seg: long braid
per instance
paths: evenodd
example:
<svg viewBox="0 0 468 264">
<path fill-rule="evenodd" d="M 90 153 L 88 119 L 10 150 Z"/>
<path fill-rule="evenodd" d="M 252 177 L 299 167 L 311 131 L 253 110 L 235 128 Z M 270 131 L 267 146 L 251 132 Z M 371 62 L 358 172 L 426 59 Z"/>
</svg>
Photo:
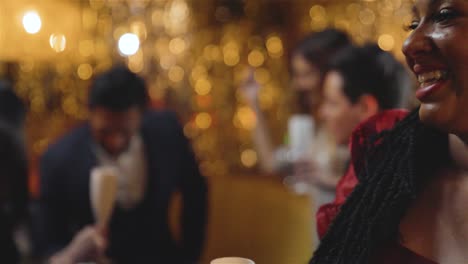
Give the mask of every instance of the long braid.
<svg viewBox="0 0 468 264">
<path fill-rule="evenodd" d="M 310 264 L 357 264 L 368 263 L 373 253 L 386 243 L 397 241 L 399 233 L 399 224 L 409 205 L 432 175 L 448 162 L 448 139 L 447 135 L 426 126 L 420 122 L 417 109 L 396 125 L 394 129 L 382 133 L 367 142 L 368 147 L 364 166 L 358 173 L 359 183 L 345 203 L 323 239 Z"/>
</svg>

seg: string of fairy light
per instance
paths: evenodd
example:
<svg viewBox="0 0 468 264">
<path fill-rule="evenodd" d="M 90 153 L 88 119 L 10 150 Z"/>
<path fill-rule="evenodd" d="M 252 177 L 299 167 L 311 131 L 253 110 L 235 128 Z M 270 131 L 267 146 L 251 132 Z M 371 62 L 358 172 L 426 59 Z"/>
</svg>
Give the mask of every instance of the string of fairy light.
<svg viewBox="0 0 468 264">
<path fill-rule="evenodd" d="M 406 34 L 402 28 L 403 22 L 409 19 L 411 0 L 324 1 L 300 0 L 277 12 L 294 25 L 296 37 L 291 40 L 291 27 L 260 18 L 269 16 L 276 1 L 226 1 L 214 0 L 196 1 L 174 0 L 84 0 L 72 2 L 81 19 L 77 21 L 78 33 L 70 33 L 66 30 L 43 29 L 45 23 L 50 17 L 41 15 L 39 8 L 24 10 L 21 16 L 23 31 L 34 38 L 47 34 L 48 50 L 54 54 L 45 60 L 36 59 L 32 56 L 17 57 L 18 67 L 15 83 L 17 91 L 27 102 L 31 111 L 28 117 L 28 138 L 32 155 L 37 156 L 56 138 L 78 122 L 87 119 L 86 100 L 87 88 L 93 76 L 117 63 L 125 63 L 133 71 L 142 75 L 146 78 L 154 107 L 165 106 L 178 112 L 184 127 L 184 133 L 191 139 L 202 169 L 206 175 L 220 175 L 256 168 L 257 156 L 252 144 L 251 133 L 257 121 L 254 113 L 247 105 L 238 88 L 251 70 L 261 87 L 259 101 L 276 144 L 281 144 L 287 119 L 291 112 L 287 50 L 293 47 L 295 41 L 308 32 L 321 30 L 329 25 L 345 30 L 351 34 L 357 43 L 376 41 L 382 49 L 390 51 L 403 58 L 399 49 Z"/>
</svg>

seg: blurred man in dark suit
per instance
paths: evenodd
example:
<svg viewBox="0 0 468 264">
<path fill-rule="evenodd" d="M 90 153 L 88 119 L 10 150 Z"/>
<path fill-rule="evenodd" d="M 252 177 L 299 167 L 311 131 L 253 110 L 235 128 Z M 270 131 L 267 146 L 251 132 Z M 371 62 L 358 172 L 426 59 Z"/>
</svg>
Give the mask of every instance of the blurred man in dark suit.
<svg viewBox="0 0 468 264">
<path fill-rule="evenodd" d="M 147 109 L 148 97 L 144 80 L 124 67 L 116 67 L 94 79 L 89 96 L 89 120 L 85 125 L 74 130 L 49 148 L 41 159 L 40 178 L 40 211 L 37 219 L 41 224 L 42 238 L 38 239 L 42 246 L 42 251 L 51 257 L 51 263 L 72 263 L 93 260 L 103 253 L 115 263 L 196 263 L 200 256 L 204 239 L 205 223 L 207 210 L 206 191 L 206 184 L 200 172 L 188 142 L 174 114 L 167 112 L 151 111 Z M 118 181 L 117 197 L 108 230 L 100 230 L 94 225 L 95 221 L 90 200 L 90 174 L 93 169 L 102 166 L 111 166 L 117 169 Z M 168 212 L 170 199 L 177 190 L 182 194 L 183 208 L 180 220 L 182 237 L 177 243 L 171 235 L 168 220 Z"/>
</svg>

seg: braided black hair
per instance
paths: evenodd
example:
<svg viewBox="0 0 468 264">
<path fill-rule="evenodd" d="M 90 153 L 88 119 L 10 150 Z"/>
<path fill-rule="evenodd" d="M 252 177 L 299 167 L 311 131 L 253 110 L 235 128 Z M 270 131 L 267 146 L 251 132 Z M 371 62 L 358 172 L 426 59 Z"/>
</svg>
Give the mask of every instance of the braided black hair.
<svg viewBox="0 0 468 264">
<path fill-rule="evenodd" d="M 345 203 L 323 239 L 309 264 L 358 264 L 369 263 L 371 256 L 380 248 L 386 244 L 398 241 L 399 235 L 399 224 L 408 207 L 429 179 L 450 162 L 448 151 L 448 135 L 438 131 L 421 123 L 419 119 L 418 110 L 415 110 L 399 123 L 391 130 L 383 132 L 376 137 L 368 140 L 365 162 L 361 170 L 357 172 L 359 183 Z"/>
</svg>

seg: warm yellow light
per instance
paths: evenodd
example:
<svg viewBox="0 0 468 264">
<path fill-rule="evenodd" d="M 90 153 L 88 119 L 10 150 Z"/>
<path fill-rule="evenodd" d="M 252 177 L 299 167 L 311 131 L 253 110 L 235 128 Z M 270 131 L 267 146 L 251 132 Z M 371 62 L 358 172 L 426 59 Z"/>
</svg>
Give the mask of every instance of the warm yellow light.
<svg viewBox="0 0 468 264">
<path fill-rule="evenodd" d="M 82 19 L 83 27 L 88 30 L 91 30 L 96 27 L 98 20 L 98 12 L 97 14 L 96 10 L 90 9 L 84 9 L 82 13 Z"/>
<path fill-rule="evenodd" d="M 155 10 L 154 10 L 151 16 L 151 19 L 153 26 L 157 27 L 163 25 L 163 20 L 164 14 L 163 10 L 157 9 Z"/>
<path fill-rule="evenodd" d="M 203 53 L 204 58 L 208 60 L 216 60 L 214 61 L 222 60 L 223 58 L 223 57 L 220 47 L 212 44 L 205 46 Z"/>
<path fill-rule="evenodd" d="M 186 48 L 186 44 L 184 40 L 181 38 L 173 38 L 169 43 L 169 50 L 174 54 L 180 54 L 184 52 Z"/>
<path fill-rule="evenodd" d="M 42 26 L 42 22 L 40 17 L 38 13 L 35 11 L 29 11 L 24 14 L 22 22 L 24 28 L 27 33 L 31 34 L 35 34 L 39 32 Z"/>
<path fill-rule="evenodd" d="M 175 65 L 176 61 L 174 57 L 169 55 L 164 55 L 160 57 L 160 64 L 162 68 L 167 70 L 171 67 Z"/>
<path fill-rule="evenodd" d="M 268 51 L 270 55 L 270 56 L 277 57 L 281 56 L 283 53 L 283 47 L 282 42 L 280 38 L 276 36 L 274 36 L 267 39 L 266 46 Z"/>
<path fill-rule="evenodd" d="M 143 40 L 147 38 L 147 31 L 145 23 L 141 21 L 134 21 L 130 26 L 131 32 L 135 34 L 139 39 L 143 39 Z"/>
<path fill-rule="evenodd" d="M 168 47 L 170 42 L 168 38 L 164 37 L 161 37 L 156 40 L 154 47 L 156 52 L 159 56 L 163 56 L 163 55 L 167 54 Z"/>
<path fill-rule="evenodd" d="M 78 48 L 79 52 L 82 56 L 87 57 L 92 56 L 95 50 L 95 49 L 93 40 L 82 40 L 84 41 L 80 41 L 79 44 Z"/>
<path fill-rule="evenodd" d="M 183 129 L 184 135 L 188 138 L 192 139 L 193 137 L 194 139 L 197 134 L 197 131 L 195 127 L 194 127 L 192 123 L 187 123 L 184 127 Z"/>
<path fill-rule="evenodd" d="M 129 56 L 136 54 L 140 47 L 140 41 L 137 35 L 136 35 L 132 33 L 126 33 L 119 38 L 118 45 L 119 50 L 122 55 Z"/>
<path fill-rule="evenodd" d="M 127 31 L 128 33 L 128 29 L 127 28 L 123 26 L 120 26 L 114 29 L 116 30 L 113 31 L 113 35 L 114 39 L 118 41 L 122 35 L 124 35 Z"/>
<path fill-rule="evenodd" d="M 248 150 L 244 150 L 241 154 L 241 160 L 242 164 L 246 167 L 252 167 L 256 164 L 258 159 L 257 154 L 254 150 L 250 149 L 246 149 Z"/>
<path fill-rule="evenodd" d="M 224 61 L 226 65 L 230 66 L 234 66 L 238 64 L 240 60 L 239 54 L 235 51 L 229 51 L 224 54 Z"/>
<path fill-rule="evenodd" d="M 77 68 L 77 73 L 80 79 L 85 80 L 87 80 L 91 78 L 93 73 L 93 69 L 91 65 L 86 63 L 84 64 L 79 65 L 78 70 Z"/>
<path fill-rule="evenodd" d="M 70 115 L 71 116 L 75 116 L 78 112 L 79 108 L 75 98 L 71 96 L 68 96 L 62 103 L 62 108 L 66 114 Z"/>
<path fill-rule="evenodd" d="M 128 63 L 128 67 L 131 71 L 135 73 L 139 73 L 143 71 L 144 67 L 144 61 L 143 52 L 140 50 L 138 50 L 138 52 L 132 56 L 129 56 Z"/>
<path fill-rule="evenodd" d="M 277 88 L 272 84 L 270 83 L 263 86 L 259 93 L 259 101 L 261 109 L 270 109 L 277 100 L 274 99 L 277 98 L 277 91 L 276 93 Z"/>
<path fill-rule="evenodd" d="M 362 24 L 366 25 L 370 25 L 374 23 L 376 18 L 375 14 L 371 9 L 367 8 L 363 10 L 362 10 L 359 15 L 359 18 Z"/>
<path fill-rule="evenodd" d="M 202 95 L 206 95 L 210 93 L 212 88 L 212 86 L 209 80 L 205 79 L 198 79 L 195 85 L 195 90 L 197 94 Z"/>
<path fill-rule="evenodd" d="M 206 68 L 202 65 L 196 65 L 192 70 L 191 76 L 194 81 L 195 79 L 195 81 L 201 78 L 203 78 L 207 76 L 207 72 Z"/>
<path fill-rule="evenodd" d="M 58 53 L 64 51 L 66 47 L 66 37 L 62 34 L 52 34 L 49 39 L 49 43 L 51 48 Z"/>
<path fill-rule="evenodd" d="M 388 34 L 382 34 L 378 39 L 378 44 L 381 49 L 386 51 L 390 51 L 394 48 L 395 44 L 395 40 L 394 40 L 393 36 L 392 36 Z"/>
<path fill-rule="evenodd" d="M 257 50 L 253 50 L 253 51 L 249 53 L 248 57 L 248 61 L 250 65 L 254 67 L 258 67 L 262 65 L 263 64 L 265 59 L 263 54 L 262 52 Z"/>
<path fill-rule="evenodd" d="M 261 84 L 263 84 L 267 83 L 270 79 L 270 72 L 264 68 L 257 68 L 254 73 L 254 77 L 257 82 Z"/>
<path fill-rule="evenodd" d="M 211 126 L 212 120 L 211 116 L 207 113 L 203 112 L 196 115 L 195 122 L 196 126 L 200 128 L 201 129 L 207 129 Z"/>
<path fill-rule="evenodd" d="M 174 82 L 179 82 L 183 80 L 184 74 L 184 70 L 182 67 L 178 66 L 174 66 L 169 69 L 168 74 L 169 79 Z"/>
<path fill-rule="evenodd" d="M 238 120 L 240 123 L 241 127 L 246 129 L 249 130 L 253 129 L 255 126 L 257 121 L 255 113 L 254 113 L 250 107 L 244 106 L 239 108 L 236 115 Z"/>
<path fill-rule="evenodd" d="M 107 1 L 103 0 L 90 0 L 90 5 L 93 9 L 98 10 L 105 6 L 105 2 Z"/>
</svg>

